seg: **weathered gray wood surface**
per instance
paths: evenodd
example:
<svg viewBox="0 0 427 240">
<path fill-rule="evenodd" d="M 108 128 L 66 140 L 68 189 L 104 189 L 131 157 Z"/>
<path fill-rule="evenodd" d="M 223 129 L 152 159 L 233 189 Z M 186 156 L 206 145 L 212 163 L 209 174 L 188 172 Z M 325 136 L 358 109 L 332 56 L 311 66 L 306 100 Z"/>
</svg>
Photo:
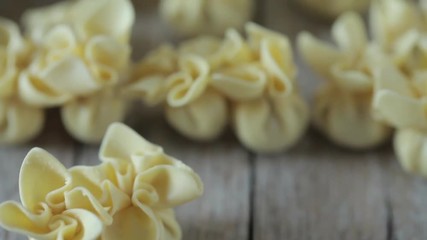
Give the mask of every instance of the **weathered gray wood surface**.
<svg viewBox="0 0 427 240">
<path fill-rule="evenodd" d="M 255 155 L 242 148 L 231 134 L 227 134 L 219 140 L 210 144 L 201 144 L 186 140 L 170 129 L 160 115 L 155 111 L 149 113 L 137 105 L 133 109 L 141 113 L 132 115 L 127 122 L 149 140 L 164 146 L 165 150 L 193 167 L 201 176 L 205 184 L 206 192 L 203 198 L 178 209 L 178 216 L 184 232 L 184 239 L 264 240 L 289 239 L 305 239 L 328 240 L 342 239 L 403 240 L 427 240 L 427 181 L 421 178 L 408 175 L 403 172 L 394 157 L 390 145 L 378 150 L 362 153 L 350 152 L 337 148 L 316 133 L 309 132 L 303 141 L 294 150 L 274 156 Z M 43 147 L 52 153 L 67 166 L 78 164 L 98 164 L 97 146 L 84 146 L 73 141 L 62 129 L 56 111 L 50 111 L 44 134 L 32 142 L 21 146 L 0 147 L 0 202 L 10 199 L 18 200 L 18 174 L 21 163 L 29 149 L 34 146 Z M 289 7 L 287 0 L 258 0 L 256 20 L 264 25 L 289 35 L 293 39 L 301 29 L 310 29 L 319 35 L 325 35 L 328 26 L 316 20 L 302 17 L 299 11 Z M 133 42 L 135 58 L 141 57 L 147 50 L 156 46 L 163 41 L 173 40 L 174 36 L 164 24 L 159 22 L 155 12 L 155 0 L 137 0 L 138 18 Z M 16 19 L 26 6 L 36 6 L 53 0 L 32 0 L 10 1 L 0 0 L 0 15 Z M 301 85 L 305 96 L 309 98 L 317 84 L 311 73 L 300 63 Z M 12 240 L 25 238 L 0 230 L 0 240 Z"/>
</svg>

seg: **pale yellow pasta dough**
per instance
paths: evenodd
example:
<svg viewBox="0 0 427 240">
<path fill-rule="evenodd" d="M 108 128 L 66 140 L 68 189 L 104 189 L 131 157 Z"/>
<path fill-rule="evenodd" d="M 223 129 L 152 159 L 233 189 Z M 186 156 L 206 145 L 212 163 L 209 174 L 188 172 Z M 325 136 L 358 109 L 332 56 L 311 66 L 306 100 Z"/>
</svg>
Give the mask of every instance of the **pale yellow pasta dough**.
<svg viewBox="0 0 427 240">
<path fill-rule="evenodd" d="M 275 97 L 270 99 L 266 98 L 262 98 L 250 101 L 234 103 L 233 114 L 235 133 L 244 146 L 257 152 L 278 152 L 292 147 L 303 135 L 308 125 L 309 119 L 309 114 L 307 106 L 300 96 L 293 94 L 293 95 L 282 97 Z"/>
<path fill-rule="evenodd" d="M 199 97 L 185 106 L 179 107 L 166 106 L 165 112 L 166 118 L 170 125 L 174 127 L 179 132 L 185 136 L 195 140 L 207 141 L 217 138 L 223 131 L 228 121 L 228 108 L 226 100 L 221 94 L 213 90 L 208 90 Z"/>
<path fill-rule="evenodd" d="M 43 109 L 36 108 L 27 105 L 23 103 L 16 99 L 0 99 L 0 144 L 16 144 L 25 142 L 30 140 L 35 137 L 40 133 L 43 128 L 45 118 Z"/>
<path fill-rule="evenodd" d="M 27 57 L 29 50 L 29 45 L 22 37 L 18 27 L 15 23 L 6 19 L 0 17 L 0 98 L 4 98 L 13 96 L 16 90 L 15 88 L 16 82 L 17 77 L 23 66 Z"/>
<path fill-rule="evenodd" d="M 131 196 L 131 205 L 115 213 L 113 224 L 107 227 L 102 234 L 103 239 L 116 239 L 120 236 L 130 240 L 138 240 L 142 234 L 147 239 L 181 239 L 181 231 L 175 219 L 174 213 L 170 208 L 183 204 L 201 195 L 203 191 L 203 186 L 199 177 L 188 167 L 181 162 L 163 153 L 161 148 L 148 142 L 131 129 L 121 124 L 113 124 L 108 130 L 101 146 L 100 157 L 104 164 L 111 164 L 117 168 L 115 174 L 107 174 L 112 181 L 120 181 L 118 186 Z M 116 176 L 127 176 L 134 181 L 121 181 Z M 94 176 L 91 173 L 88 177 Z"/>
<path fill-rule="evenodd" d="M 417 4 L 411 1 L 401 0 L 379 0 L 373 1 L 370 8 L 369 23 L 374 40 L 387 51 L 393 51 L 394 46 L 400 37 L 408 31 L 414 29 L 421 30 L 423 27 L 423 22 L 422 15 L 418 8 Z"/>
<path fill-rule="evenodd" d="M 237 101 L 249 100 L 258 98 L 262 97 L 264 93 L 267 86 L 268 78 L 267 74 L 263 71 L 262 67 L 258 64 L 253 63 L 251 64 L 244 64 L 220 70 L 212 74 L 212 78 L 211 85 L 223 94 L 228 98 Z"/>
<path fill-rule="evenodd" d="M 222 34 L 227 28 L 241 28 L 251 18 L 254 1 L 252 0 L 217 0 L 213 1 L 209 0 L 162 0 L 160 3 L 160 15 L 180 33 L 186 35 L 193 35 L 210 33 L 217 34 Z"/>
<path fill-rule="evenodd" d="M 178 50 L 179 54 L 190 54 L 197 55 L 206 59 L 210 66 L 212 71 L 218 70 L 226 66 L 230 66 L 247 63 L 255 60 L 256 57 L 249 45 L 236 29 L 228 29 L 225 33 L 224 39 L 210 36 L 202 36 L 191 39 L 184 42 L 179 45 Z"/>
<path fill-rule="evenodd" d="M 345 12 L 350 11 L 361 11 L 366 10 L 372 0 L 293 0 L 298 4 L 299 4 L 315 14 L 329 18 L 334 18 Z"/>
<path fill-rule="evenodd" d="M 404 169 L 409 172 L 427 176 L 427 136 L 424 132 L 414 129 L 407 128 L 409 129 L 401 129 L 397 130 L 394 139 L 394 148 L 399 161 Z"/>
<path fill-rule="evenodd" d="M 413 81 L 411 81 L 394 66 L 390 66 L 379 69 L 374 94 L 373 108 L 380 119 L 399 129 L 402 128 L 404 129 L 411 128 L 427 131 L 427 115 L 426 111 L 427 103 L 427 97 L 423 94 L 420 95 L 416 88 Z"/>
<path fill-rule="evenodd" d="M 416 30 L 410 30 L 401 36 L 395 44 L 394 46 L 394 50 L 391 55 L 393 57 L 394 63 L 399 69 L 403 73 L 411 79 L 420 92 L 421 94 L 425 94 L 426 92 L 424 85 L 425 79 L 427 72 L 427 34 L 423 32 Z"/>
<path fill-rule="evenodd" d="M 37 43 L 42 43 L 44 40 L 44 35 L 53 27 L 59 24 L 67 24 L 73 28 L 79 41 L 89 39 L 94 36 L 103 35 L 113 37 L 114 39 L 127 44 L 135 17 L 135 13 L 132 4 L 129 0 L 99 0 L 95 1 L 79 0 L 67 0 L 44 7 L 27 10 L 23 16 L 23 22 L 25 29 L 32 40 Z"/>
<path fill-rule="evenodd" d="M 152 51 L 135 66 L 131 78 L 131 82 L 125 87 L 123 91 L 125 95 L 129 95 L 141 99 L 146 103 L 151 106 L 157 105 L 165 101 L 167 93 L 166 81 L 169 75 L 177 71 L 178 67 L 178 56 L 174 48 L 169 45 L 162 45 L 157 49 Z"/>
<path fill-rule="evenodd" d="M 314 113 L 313 118 L 315 126 L 323 132 L 334 142 L 339 145 L 355 149 L 363 149 L 377 146 L 389 139 L 391 132 L 391 128 L 375 119 L 371 109 L 371 100 L 372 96 L 368 93 L 350 93 L 346 92 L 341 89 L 336 87 L 331 84 L 328 84 L 320 89 L 316 94 L 313 109 Z"/>
<path fill-rule="evenodd" d="M 87 143 L 98 143 L 102 138 L 106 130 L 111 123 L 123 120 L 127 106 L 127 102 L 120 98 L 111 90 L 107 89 L 97 94 L 87 97 L 75 99 L 75 100 L 68 102 L 61 107 L 61 115 L 63 123 L 67 131 L 74 137 L 80 141 Z"/>
<path fill-rule="evenodd" d="M 31 9 L 25 11 L 22 17 L 22 22 L 26 33 L 30 39 L 36 43 L 42 43 L 45 35 L 53 26 L 67 22 L 68 13 L 74 1 L 66 0 L 64 1 L 60 1 L 56 3 L 47 6 Z"/>
<path fill-rule="evenodd" d="M 334 23 L 332 29 L 332 36 L 336 43 L 336 47 L 320 40 L 308 33 L 302 33 L 298 38 L 299 49 L 308 64 L 328 82 L 317 91 L 314 103 L 314 121 L 316 126 L 335 143 L 349 148 L 358 149 L 370 148 L 383 143 L 389 138 L 391 130 L 386 123 L 378 121 L 378 113 L 372 111 L 371 106 L 379 69 L 389 65 L 393 64 L 377 45 L 369 42 L 362 18 L 357 14 L 350 12 L 342 15 Z"/>
<path fill-rule="evenodd" d="M 0 225 L 8 230 L 26 235 L 31 239 L 115 240 L 121 238 L 128 240 L 139 240 L 142 236 L 148 240 L 157 240 L 161 239 L 178 240 L 182 238 L 181 230 L 176 220 L 173 208 L 199 197 L 203 192 L 203 185 L 198 175 L 190 168 L 178 160 L 165 154 L 162 148 L 147 141 L 130 128 L 122 124 L 116 123 L 109 127 L 102 144 L 99 154 L 102 164 L 95 166 L 75 166 L 68 170 L 54 157 L 44 150 L 37 148 L 32 149 L 25 158 L 21 168 L 19 179 L 19 189 L 22 205 L 11 201 L 0 204 Z"/>
<path fill-rule="evenodd" d="M 130 37 L 132 26 L 135 20 L 135 12 L 131 0 L 99 0 L 95 1 L 77 0 L 70 8 L 70 21 L 77 34 L 80 39 L 87 39 L 94 36 L 101 35 L 110 36 L 122 42 L 127 44 Z"/>
<path fill-rule="evenodd" d="M 248 36 L 248 43 L 255 52 L 258 57 L 260 62 L 267 72 L 276 78 L 281 79 L 285 77 L 291 79 L 295 79 L 297 73 L 296 66 L 293 60 L 291 43 L 289 39 L 284 35 L 277 32 L 273 31 L 251 22 L 250 22 L 245 25 L 245 29 Z"/>
<path fill-rule="evenodd" d="M 206 60 L 196 55 L 185 55 L 179 59 L 179 65 L 180 71 L 176 73 L 169 76 L 167 80 L 166 86 L 168 89 L 167 97 L 166 99 L 168 104 L 172 107 L 181 107 L 193 101 L 203 94 L 209 83 L 210 79 L 210 67 Z"/>
<path fill-rule="evenodd" d="M 116 166 L 130 166 L 133 173 L 134 181 L 130 187 L 134 193 L 147 187 L 147 184 L 151 185 L 158 194 L 157 202 L 149 202 L 159 208 L 171 208 L 185 203 L 201 195 L 203 191 L 203 185 L 198 175 L 190 168 L 180 161 L 164 153 L 162 148 L 149 142 L 139 135 L 132 129 L 120 123 L 116 123 L 111 125 L 108 129 L 101 145 L 99 155 L 102 162 L 107 163 L 111 163 Z M 116 169 L 118 174 L 124 173 L 120 168 Z M 134 140 L 131 142 L 123 140 L 128 139 Z"/>
<path fill-rule="evenodd" d="M 228 29 L 222 39 L 209 36 L 202 36 L 185 41 L 178 46 L 175 50 L 169 46 L 164 46 L 151 53 L 136 66 L 135 73 L 132 82 L 125 91 L 133 95 L 140 95 L 150 105 L 154 105 L 164 103 L 166 118 L 170 125 L 183 135 L 195 140 L 208 141 L 218 137 L 230 120 L 228 113 L 228 105 L 239 106 L 238 109 L 243 109 L 255 102 L 263 102 L 263 107 L 257 108 L 265 119 L 257 122 L 250 119 L 239 119 L 238 134 L 247 147 L 257 151 L 278 151 L 294 144 L 302 135 L 307 124 L 307 110 L 304 102 L 299 96 L 296 80 L 297 72 L 293 57 L 291 43 L 287 37 L 279 33 L 267 29 L 254 23 L 247 23 L 245 27 L 246 39 L 235 29 Z M 245 129 L 265 136 L 262 141 L 252 140 L 244 133 Z M 274 121 L 279 118 L 280 131 L 276 132 L 271 128 L 264 126 L 265 122 Z M 256 115 L 255 111 L 249 114 Z M 281 111 L 280 107 L 286 108 Z"/>
<path fill-rule="evenodd" d="M 58 25 L 53 28 L 47 33 L 43 45 L 28 69 L 20 77 L 18 86 L 19 88 L 20 97 L 29 104 L 40 106 L 57 106 L 65 103 L 76 96 L 84 96 L 95 92 L 107 86 L 115 85 L 121 80 L 122 76 L 128 65 L 130 53 L 129 46 L 124 45 L 117 42 L 113 39 L 105 36 L 99 36 L 91 38 L 82 45 L 78 42 L 71 28 L 66 25 Z"/>
<path fill-rule="evenodd" d="M 88 240 L 96 239 L 101 235 L 103 228 L 103 224 L 94 214 L 87 210 L 83 209 L 66 209 L 64 201 L 64 193 L 71 188 L 72 179 L 66 168 L 54 157 L 42 149 L 34 148 L 27 155 L 22 165 L 19 177 L 19 191 L 22 205 L 10 201 L 0 204 L 0 225 L 8 230 L 17 232 L 28 236 L 34 239 L 65 239 Z"/>
<path fill-rule="evenodd" d="M 301 53 L 309 65 L 318 73 L 329 81 L 332 81 L 341 88 L 353 92 L 361 92 L 371 91 L 374 83 L 374 71 L 389 61 L 385 55 L 377 45 L 368 43 L 367 34 L 362 20 L 360 16 L 354 13 L 346 13 L 338 18 L 335 22 L 332 29 L 332 35 L 338 47 L 335 47 L 318 39 L 309 33 L 305 32 L 298 36 L 298 46 Z"/>
<path fill-rule="evenodd" d="M 219 54 L 221 47 L 223 43 L 221 38 L 212 36 L 202 36 L 204 35 L 191 39 L 185 41 L 180 44 L 177 50 L 179 55 L 192 54 L 197 55 L 207 60 L 211 66 L 217 66 L 222 64 L 222 60 Z"/>
</svg>

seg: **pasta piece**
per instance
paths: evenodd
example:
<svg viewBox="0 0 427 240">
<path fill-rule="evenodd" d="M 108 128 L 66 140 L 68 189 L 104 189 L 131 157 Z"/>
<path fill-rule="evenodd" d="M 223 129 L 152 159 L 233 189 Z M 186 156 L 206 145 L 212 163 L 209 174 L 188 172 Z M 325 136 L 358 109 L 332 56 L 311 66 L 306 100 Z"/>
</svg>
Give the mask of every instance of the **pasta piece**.
<svg viewBox="0 0 427 240">
<path fill-rule="evenodd" d="M 421 13 L 417 8 L 416 4 L 410 1 L 402 0 L 380 0 L 378 1 L 373 1 L 370 10 L 369 23 L 374 40 L 386 51 L 392 51 L 396 43 L 406 32 L 414 29 L 421 30 L 423 21 Z"/>
<path fill-rule="evenodd" d="M 198 37 L 184 42 L 179 46 L 178 50 L 180 54 L 186 55 L 188 54 L 197 55 L 206 59 L 213 71 L 220 69 L 226 66 L 242 64 L 245 64 L 256 60 L 252 50 L 249 45 L 235 29 L 228 29 L 225 33 L 225 38 L 222 40 L 216 37 L 204 36 Z"/>
<path fill-rule="evenodd" d="M 114 166 L 130 166 L 133 171 L 133 180 L 130 185 L 124 187 L 127 192 L 130 188 L 131 204 L 115 214 L 113 224 L 106 227 L 103 233 L 103 239 L 116 239 L 120 236 L 130 240 L 139 239 L 142 234 L 147 239 L 181 239 L 181 231 L 177 223 L 173 212 L 170 208 L 183 204 L 201 195 L 203 191 L 203 186 L 199 177 L 188 167 L 181 162 L 163 153 L 162 149 L 148 142 L 131 129 L 120 124 L 114 124 L 108 130 L 101 146 L 100 153 L 100 157 L 104 164 L 110 163 Z M 124 172 L 117 168 L 117 175 Z M 114 176 L 109 173 L 108 176 Z M 130 141 L 122 141 L 125 139 Z"/>
<path fill-rule="evenodd" d="M 251 150 L 258 152 L 278 152 L 292 147 L 303 135 L 308 125 L 309 119 L 308 107 L 305 103 L 298 95 L 294 94 L 289 96 L 277 98 L 265 99 L 262 98 L 251 101 L 243 102 L 236 102 L 233 110 L 234 118 L 234 125 L 236 134 L 244 146 Z"/>
<path fill-rule="evenodd" d="M 20 197 L 23 205 L 11 201 L 0 204 L 0 225 L 9 230 L 24 234 L 34 239 L 70 239 L 89 240 L 96 239 L 101 235 L 103 228 L 103 224 L 94 214 L 87 210 L 81 209 L 65 209 L 64 198 L 64 193 L 70 189 L 72 181 L 70 175 L 63 165 L 54 157 L 42 149 L 34 148 L 27 155 L 22 165 L 19 178 Z"/>
<path fill-rule="evenodd" d="M 301 53 L 310 65 L 329 82 L 316 93 L 314 105 L 314 121 L 317 127 L 330 139 L 337 144 L 354 149 L 361 149 L 370 148 L 381 144 L 389 138 L 391 130 L 385 123 L 379 122 L 376 115 L 372 112 L 371 107 L 377 71 L 383 67 L 392 64 L 378 46 L 369 43 L 361 17 L 353 13 L 345 13 L 335 22 L 332 29 L 332 35 L 337 44 L 336 48 L 315 38 L 310 34 L 304 33 L 299 36 L 298 42 Z"/>
<path fill-rule="evenodd" d="M 44 110 L 37 108 L 32 107 L 20 102 L 15 99 L 0 99 L 0 144 L 17 144 L 25 142 L 30 140 L 38 135 L 41 131 L 43 129 L 45 116 L 44 115 Z"/>
<path fill-rule="evenodd" d="M 392 65 L 386 68 L 382 68 L 378 73 L 373 104 L 373 108 L 377 114 L 382 120 L 399 129 L 403 129 L 412 128 L 422 130 L 427 130 L 427 115 L 425 111 L 427 104 L 427 99 L 425 95 L 419 95 L 413 86 L 413 82 L 410 81 Z"/>
<path fill-rule="evenodd" d="M 273 31 L 251 22 L 244 25 L 248 36 L 248 42 L 251 47 L 257 54 L 261 63 L 268 73 L 278 78 L 283 78 L 283 75 L 291 79 L 295 78 L 297 73 L 295 64 L 293 60 L 291 43 L 287 37 L 277 32 Z"/>
<path fill-rule="evenodd" d="M 180 33 L 186 35 L 193 35 L 210 33 L 217 34 L 222 34 L 227 28 L 240 28 L 252 17 L 253 1 L 251 0 L 219 0 L 215 1 L 203 0 L 193 0 L 189 1 L 175 0 L 162 0 L 160 3 L 160 15 Z"/>
<path fill-rule="evenodd" d="M 328 136 L 331 140 L 337 144 L 354 149 L 362 149 L 374 147 L 383 143 L 389 139 L 392 130 L 387 125 L 376 120 L 374 115 L 371 110 L 371 97 L 369 93 L 350 93 L 343 91 L 329 83 L 318 91 L 314 103 L 314 122 L 317 127 Z"/>
<path fill-rule="evenodd" d="M 192 102 L 180 107 L 167 106 L 165 110 L 166 118 L 170 125 L 174 127 L 179 132 L 190 139 L 205 141 L 217 138 L 223 131 L 227 124 L 228 118 L 227 114 L 228 110 L 227 103 L 224 97 L 213 90 L 208 90 Z"/>
<path fill-rule="evenodd" d="M 147 141 L 127 126 L 115 122 L 109 127 L 102 144 L 99 155 L 102 162 L 100 165 L 88 167 L 82 166 L 76 166 L 68 170 L 54 157 L 44 150 L 37 148 L 31 150 L 22 164 L 19 180 L 20 196 L 23 205 L 10 201 L 0 204 L 0 225 L 8 230 L 27 235 L 31 239 L 67 239 L 86 240 L 101 239 L 105 240 L 123 238 L 131 240 L 143 239 L 154 240 L 162 239 L 179 240 L 182 236 L 181 230 L 177 222 L 172 208 L 181 205 L 198 197 L 203 193 L 203 185 L 198 175 L 190 168 L 178 160 L 165 154 L 162 148 Z"/>
<path fill-rule="evenodd" d="M 262 97 L 265 91 L 267 84 L 268 80 L 267 76 L 259 64 L 247 64 L 241 65 L 227 69 L 222 70 L 212 74 L 212 80 L 211 85 L 223 94 L 228 98 L 235 101 L 239 101 L 250 100 Z"/>
<path fill-rule="evenodd" d="M 394 139 L 394 148 L 399 161 L 405 171 L 406 170 L 408 172 L 422 175 L 427 177 L 427 167 L 426 163 L 427 151 L 427 141 L 425 133 L 415 129 L 411 129 L 399 129 L 396 133 Z"/>
<path fill-rule="evenodd" d="M 144 236 L 144 239 L 159 239 L 178 240 L 182 237 L 181 231 L 174 214 L 171 210 L 167 211 L 161 210 L 154 213 L 149 208 L 145 209 L 143 205 L 138 206 L 129 207 L 116 214 L 114 221 L 114 224 L 106 227 L 101 238 L 104 240 L 113 240 L 121 238 L 132 240 L 137 240 Z"/>
<path fill-rule="evenodd" d="M 202 58 L 195 55 L 186 55 L 180 59 L 179 63 L 181 71 L 168 77 L 166 85 L 169 90 L 167 96 L 167 103 L 172 107 L 181 107 L 193 101 L 202 95 L 208 84 L 210 80 L 210 67 L 208 63 Z"/>
<path fill-rule="evenodd" d="M 426 58 L 427 60 L 427 35 L 416 30 L 410 30 L 400 37 L 394 46 L 394 50 L 391 55 L 393 58 L 395 64 L 399 69 L 402 72 L 409 77 L 417 84 L 421 83 L 422 86 L 424 84 L 427 65 Z M 419 90 L 423 89 L 425 87 L 421 87 Z"/>
<path fill-rule="evenodd" d="M 68 132 L 75 138 L 84 143 L 96 143 L 100 142 L 110 124 L 118 121 L 122 121 L 125 115 L 127 102 L 122 99 L 117 97 L 111 90 L 108 89 L 95 95 L 70 101 L 61 107 L 61 115 L 63 123 Z"/>
<path fill-rule="evenodd" d="M 74 1 L 65 0 L 43 7 L 36 8 L 25 11 L 22 17 L 22 21 L 25 30 L 29 38 L 36 43 L 39 44 L 43 42 L 45 35 L 51 28 L 59 24 L 67 22 L 68 13 Z"/>
<path fill-rule="evenodd" d="M 174 49 L 169 45 L 164 45 L 150 53 L 135 66 L 132 74 L 131 81 L 124 89 L 124 93 L 141 99 L 150 106 L 154 106 L 165 101 L 167 93 L 166 81 L 169 75 L 178 70 L 178 56 Z"/>
<path fill-rule="evenodd" d="M 135 20 L 135 12 L 131 1 L 127 0 L 101 0 L 95 1 L 77 0 L 70 9 L 70 21 L 77 34 L 80 39 L 87 39 L 99 35 L 104 35 L 112 37 L 115 39 L 127 44 L 129 40 L 132 26 Z"/>
<path fill-rule="evenodd" d="M 53 28 L 46 37 L 44 49 L 40 52 L 24 74 L 20 77 L 19 86 L 20 97 L 29 104 L 40 106 L 57 106 L 63 104 L 77 96 L 85 96 L 93 93 L 105 87 L 118 84 L 128 64 L 130 53 L 129 47 L 118 43 L 112 39 L 104 36 L 93 37 L 83 45 L 78 43 L 71 28 L 65 25 L 60 25 Z"/>
<path fill-rule="evenodd" d="M 375 69 L 389 62 L 385 56 L 376 45 L 368 43 L 367 34 L 363 25 L 363 22 L 360 16 L 353 13 L 346 13 L 337 20 L 333 25 L 332 34 L 339 47 L 335 48 L 315 38 L 310 33 L 302 33 L 298 38 L 298 46 L 304 58 L 313 69 L 329 81 L 333 81 L 342 88 L 352 92 L 371 91 L 374 82 L 373 78 Z"/>
<path fill-rule="evenodd" d="M 29 47 L 21 35 L 18 26 L 13 22 L 3 18 L 0 18 L 0 98 L 5 98 L 14 96 L 15 90 L 16 80 L 22 66 L 27 57 L 29 51 Z"/>
<path fill-rule="evenodd" d="M 71 26 L 75 30 L 78 41 L 83 41 L 99 35 L 109 36 L 122 43 L 127 44 L 129 40 L 132 26 L 135 19 L 135 14 L 132 3 L 128 0 L 100 0 L 96 1 L 76 0 L 67 0 L 44 7 L 27 10 L 23 16 L 23 24 L 30 37 L 35 43 L 39 44 L 43 43 L 45 34 L 57 25 L 66 24 Z"/>
</svg>

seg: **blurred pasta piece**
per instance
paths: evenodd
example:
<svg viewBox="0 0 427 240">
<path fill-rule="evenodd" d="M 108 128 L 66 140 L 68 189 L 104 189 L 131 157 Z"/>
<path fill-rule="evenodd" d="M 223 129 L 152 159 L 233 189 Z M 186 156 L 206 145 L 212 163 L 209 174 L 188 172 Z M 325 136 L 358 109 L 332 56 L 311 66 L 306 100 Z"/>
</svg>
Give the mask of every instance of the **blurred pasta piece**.
<svg viewBox="0 0 427 240">
<path fill-rule="evenodd" d="M 344 91 L 338 87 L 328 83 L 317 91 L 314 99 L 313 114 L 314 125 L 330 139 L 335 143 L 342 146 L 354 149 L 365 149 L 375 147 L 383 143 L 390 138 L 392 132 L 391 128 L 382 122 L 376 120 L 376 116 L 373 112 L 371 108 L 372 95 L 368 92 L 362 93 L 351 93 Z"/>
<path fill-rule="evenodd" d="M 231 28 L 241 29 L 245 23 L 251 19 L 254 6 L 254 0 L 217 0 L 213 1 L 209 0 L 160 0 L 160 13 L 163 19 L 169 23 L 177 32 L 184 35 L 215 34 L 219 35 L 223 34 L 226 29 Z"/>
<path fill-rule="evenodd" d="M 423 25 L 424 22 L 423 15 L 416 3 L 412 1 L 402 0 L 378 0 L 372 2 L 370 9 L 369 20 L 369 24 L 373 40 L 383 48 L 386 52 L 393 52 L 395 45 L 404 34 L 412 30 L 427 30 Z"/>
<path fill-rule="evenodd" d="M 227 30 L 223 39 L 212 37 L 202 36 L 183 42 L 174 50 L 169 47 L 162 47 L 151 53 L 137 65 L 131 83 L 125 88 L 128 93 L 149 103 L 163 104 L 168 122 L 180 133 L 192 139 L 205 141 L 215 139 L 221 134 L 228 124 L 232 125 L 240 141 L 251 150 L 262 152 L 276 152 L 287 149 L 295 144 L 303 134 L 308 124 L 308 112 L 306 104 L 299 95 L 296 79 L 296 68 L 293 58 L 290 42 L 286 36 L 253 23 L 247 23 L 245 27 L 247 38 L 243 37 L 235 28 Z M 163 57 L 165 63 L 171 67 L 163 68 L 159 57 Z M 150 72 L 146 69 L 156 69 Z"/>
<path fill-rule="evenodd" d="M 222 133 L 228 122 L 228 104 L 224 96 L 223 96 L 216 91 L 209 89 L 199 97 L 190 103 L 183 106 L 173 107 L 175 106 L 167 106 L 165 110 L 166 118 L 170 125 L 174 127 L 180 133 L 194 140 L 204 141 L 214 139 L 218 137 Z"/>
<path fill-rule="evenodd" d="M 394 148 L 397 156 L 402 166 L 406 171 L 424 176 L 425 178 L 427 175 L 427 135 L 423 132 L 416 129 L 409 129 L 411 128 L 403 129 L 404 128 L 397 130 L 394 139 Z"/>
<path fill-rule="evenodd" d="M 112 89 L 107 89 L 87 97 L 78 98 L 61 106 L 61 115 L 63 123 L 67 131 L 75 138 L 84 143 L 99 143 L 103 137 L 105 132 L 111 123 L 123 121 L 127 110 L 127 101 L 126 101 L 115 93 Z"/>
<path fill-rule="evenodd" d="M 30 140 L 37 136 L 43 129 L 45 117 L 43 109 L 38 108 L 26 105 L 26 104 L 21 102 L 17 99 L 0 99 L 0 144 L 17 144 L 25 142 Z"/>
<path fill-rule="evenodd" d="M 234 123 L 236 134 L 244 146 L 254 151 L 265 153 L 283 151 L 295 145 L 302 137 L 305 131 L 309 121 L 308 107 L 300 96 L 296 94 L 282 97 L 260 98 L 252 101 L 240 102 L 236 102 L 233 107 L 234 117 Z"/>
<path fill-rule="evenodd" d="M 308 33 L 300 34 L 298 40 L 299 49 L 304 58 L 311 67 L 324 78 L 328 81 L 316 94 L 314 105 L 314 124 L 333 141 L 340 145 L 355 149 L 364 149 L 374 147 L 386 141 L 390 138 L 391 129 L 384 123 L 376 119 L 371 109 L 371 105 L 377 70 L 383 66 L 391 63 L 378 46 L 368 41 L 367 34 L 361 17 L 354 13 L 345 13 L 337 19 L 332 28 L 332 35 L 338 47 L 336 47 L 320 40 Z"/>
</svg>

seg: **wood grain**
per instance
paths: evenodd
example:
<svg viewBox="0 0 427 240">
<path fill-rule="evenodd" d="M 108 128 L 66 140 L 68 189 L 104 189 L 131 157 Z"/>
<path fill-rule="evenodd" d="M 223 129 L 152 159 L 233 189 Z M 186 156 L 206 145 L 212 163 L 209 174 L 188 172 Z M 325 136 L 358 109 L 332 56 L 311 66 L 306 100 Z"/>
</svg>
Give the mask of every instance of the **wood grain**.
<svg viewBox="0 0 427 240">
<path fill-rule="evenodd" d="M 260 156 L 256 157 L 254 215 L 254 239 L 315 239 L 319 240 L 372 239 L 386 239 L 386 221 L 387 217 L 380 164 L 376 153 L 352 153 L 331 147 L 329 143 L 323 141 L 321 137 L 310 135 L 295 149 L 279 156 Z"/>
<path fill-rule="evenodd" d="M 386 183 L 386 205 L 388 209 L 388 219 L 387 223 L 388 227 L 388 239 L 399 240 L 410 240 L 427 239 L 427 184 L 427 180 L 424 178 L 411 175 L 402 171 L 402 169 L 391 151 L 382 153 L 382 158 L 392 160 L 390 161 L 384 161 L 384 168 L 385 170 L 384 179 Z"/>
</svg>

